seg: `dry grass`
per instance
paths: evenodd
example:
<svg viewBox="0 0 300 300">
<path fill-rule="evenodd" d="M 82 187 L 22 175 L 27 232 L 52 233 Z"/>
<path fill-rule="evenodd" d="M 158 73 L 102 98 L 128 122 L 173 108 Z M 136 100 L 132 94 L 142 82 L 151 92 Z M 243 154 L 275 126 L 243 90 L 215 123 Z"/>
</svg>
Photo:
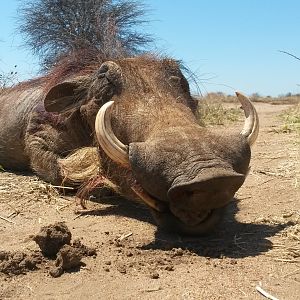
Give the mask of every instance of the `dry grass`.
<svg viewBox="0 0 300 300">
<path fill-rule="evenodd" d="M 98 151 L 96 147 L 83 147 L 85 148 L 78 149 L 73 153 L 66 158 L 59 160 L 59 164 L 62 171 L 65 179 L 64 183 L 69 183 L 73 185 L 78 185 L 82 183 L 91 179 L 99 174 L 101 168 L 101 164 L 99 158 Z"/>
<path fill-rule="evenodd" d="M 300 104 L 300 96 L 298 96 L 294 95 L 296 96 L 283 97 L 285 96 L 279 97 L 261 97 L 253 99 L 254 98 L 250 98 L 253 102 L 257 102 L 266 103 L 274 105 L 295 105 Z"/>
<path fill-rule="evenodd" d="M 82 209 L 86 209 L 86 199 L 88 199 L 92 191 L 97 189 L 99 190 L 101 189 L 113 191 L 115 194 L 119 193 L 119 187 L 117 186 L 111 181 L 101 174 L 102 170 L 101 162 L 98 151 L 97 147 L 83 147 L 85 148 L 78 149 L 73 153 L 67 157 L 59 160 L 59 164 L 64 176 L 63 186 L 68 185 L 80 187 L 76 195 L 78 200 L 77 205 Z"/>
<path fill-rule="evenodd" d="M 199 118 L 200 124 L 203 126 L 216 125 L 224 125 L 231 122 L 235 122 L 239 120 L 242 116 L 242 110 L 241 110 L 237 108 L 225 108 L 222 104 L 222 103 L 214 101 L 200 101 L 199 104 L 198 108 Z"/>
<path fill-rule="evenodd" d="M 266 255 L 273 257 L 277 261 L 287 262 L 294 263 L 300 263 L 300 216 L 299 211 L 294 211 L 292 212 L 285 213 L 281 216 L 271 216 L 257 219 L 255 223 L 264 223 L 274 225 L 281 225 L 285 227 L 282 231 L 275 235 L 275 238 L 273 242 L 273 249 Z"/>
<path fill-rule="evenodd" d="M 282 113 L 280 116 L 284 121 L 284 125 L 281 127 L 280 131 L 284 133 L 288 133 L 295 132 L 299 134 L 300 136 L 300 104 L 297 105 Z"/>
</svg>

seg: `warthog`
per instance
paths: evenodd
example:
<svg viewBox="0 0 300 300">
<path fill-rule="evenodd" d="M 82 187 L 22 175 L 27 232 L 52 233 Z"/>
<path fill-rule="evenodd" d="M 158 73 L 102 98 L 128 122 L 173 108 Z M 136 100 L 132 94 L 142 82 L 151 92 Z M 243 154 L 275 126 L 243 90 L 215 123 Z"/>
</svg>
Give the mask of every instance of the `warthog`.
<svg viewBox="0 0 300 300">
<path fill-rule="evenodd" d="M 224 213 L 224 209 L 244 182 L 249 166 L 251 153 L 250 148 L 258 135 L 258 117 L 254 107 L 247 97 L 236 93 L 247 117 L 241 134 L 217 133 L 200 126 L 196 117 L 197 103 L 191 96 L 188 83 L 176 61 L 171 59 L 162 59 L 150 56 L 109 60 L 100 59 L 87 63 L 82 59 L 76 63 L 69 58 L 63 59 L 48 75 L 19 85 L 1 95 L 0 100 L 0 164 L 5 168 L 19 170 L 30 169 L 43 179 L 54 184 L 70 181 L 78 175 L 78 184 L 95 178 L 99 185 L 111 185 L 127 198 L 142 200 L 151 210 L 158 224 L 164 228 L 178 232 L 197 235 L 210 231 L 219 221 Z M 98 148 L 98 154 L 91 150 Z"/>
</svg>

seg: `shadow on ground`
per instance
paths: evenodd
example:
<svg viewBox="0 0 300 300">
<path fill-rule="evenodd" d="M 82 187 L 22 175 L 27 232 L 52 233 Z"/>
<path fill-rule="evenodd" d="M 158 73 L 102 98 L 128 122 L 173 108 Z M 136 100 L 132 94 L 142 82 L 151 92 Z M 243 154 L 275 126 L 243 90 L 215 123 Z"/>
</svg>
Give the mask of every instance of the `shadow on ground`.
<svg viewBox="0 0 300 300">
<path fill-rule="evenodd" d="M 238 211 L 237 201 L 235 200 L 229 204 L 224 220 L 216 230 L 208 236 L 200 237 L 196 237 L 180 236 L 176 234 L 165 232 L 162 228 L 158 228 L 155 235 L 155 240 L 148 244 L 141 247 L 141 250 L 163 250 L 167 251 L 173 248 L 180 248 L 188 250 L 200 256 L 215 258 L 227 257 L 234 258 L 241 258 L 255 256 L 268 251 L 273 247 L 272 242 L 267 239 L 273 236 L 288 226 L 290 224 L 275 225 L 247 223 L 242 223 L 236 220 L 235 216 Z M 104 215 L 116 215 L 123 216 L 156 225 L 149 210 L 144 206 L 119 197 L 104 197 L 100 202 L 112 205 L 103 209 L 90 212 L 88 214 L 103 216 Z"/>
</svg>

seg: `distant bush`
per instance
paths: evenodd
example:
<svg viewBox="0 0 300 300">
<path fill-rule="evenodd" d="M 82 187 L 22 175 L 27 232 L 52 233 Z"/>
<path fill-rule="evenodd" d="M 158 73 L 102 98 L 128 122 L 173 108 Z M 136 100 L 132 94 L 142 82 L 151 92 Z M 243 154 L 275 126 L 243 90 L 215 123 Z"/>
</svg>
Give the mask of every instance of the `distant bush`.
<svg viewBox="0 0 300 300">
<path fill-rule="evenodd" d="M 287 93 L 283 95 L 279 95 L 278 97 L 266 96 L 262 96 L 257 93 L 252 93 L 249 97 L 251 101 L 255 102 L 264 103 L 268 103 L 274 105 L 281 105 L 283 104 L 292 105 L 300 103 L 300 94 L 297 94 Z M 211 103 L 237 103 L 237 99 L 235 95 L 227 95 L 223 93 L 219 92 L 215 92 L 217 93 L 209 93 L 203 97 L 203 100 L 207 100 Z"/>
<path fill-rule="evenodd" d="M 1 74 L 0 72 L 0 93 L 8 87 L 9 87 L 16 83 L 17 79 L 17 74 L 18 74 L 16 70 L 17 66 L 16 64 L 14 67 L 14 70 L 7 73 L 2 72 Z"/>
</svg>

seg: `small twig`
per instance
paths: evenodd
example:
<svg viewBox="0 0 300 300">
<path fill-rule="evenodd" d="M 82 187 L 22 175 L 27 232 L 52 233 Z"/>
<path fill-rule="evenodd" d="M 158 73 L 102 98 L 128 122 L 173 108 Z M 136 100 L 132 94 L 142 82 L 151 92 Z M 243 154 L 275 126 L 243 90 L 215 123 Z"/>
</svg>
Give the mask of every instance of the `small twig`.
<svg viewBox="0 0 300 300">
<path fill-rule="evenodd" d="M 279 300 L 279 299 L 273 296 L 264 290 L 263 291 L 262 287 L 258 286 L 256 286 L 256 290 L 265 297 L 272 300 Z"/>
<path fill-rule="evenodd" d="M 79 217 L 83 215 L 86 215 L 90 213 L 96 213 L 94 212 L 98 210 L 92 209 L 76 209 L 75 208 L 74 213 L 78 215 L 77 218 L 79 215 Z"/>
<path fill-rule="evenodd" d="M 82 211 L 76 210 L 75 212 L 77 215 L 72 219 L 75 220 L 80 217 L 84 216 L 88 216 L 89 213 L 92 213 L 96 211 L 92 209 L 91 210 L 87 210 L 87 209 L 85 210 L 80 210 Z"/>
<path fill-rule="evenodd" d="M 54 188 L 58 188 L 65 189 L 73 190 L 76 188 L 65 186 L 57 186 L 52 185 L 50 186 Z"/>
<path fill-rule="evenodd" d="M 237 200 L 240 201 L 247 199 L 249 199 L 253 197 L 251 196 L 239 197 L 239 195 Z"/>
<path fill-rule="evenodd" d="M 248 296 L 247 295 L 243 290 L 239 289 L 239 291 L 243 293 L 244 296 Z"/>
<path fill-rule="evenodd" d="M 240 238 L 238 238 L 235 234 L 234 239 L 234 244 L 239 248 L 243 250 L 247 250 L 247 249 L 239 245 L 242 244 L 246 244 L 246 242 L 237 242 L 238 239 L 242 239 Z"/>
<path fill-rule="evenodd" d="M 15 217 L 21 212 L 17 211 L 15 211 L 11 213 L 6 217 L 8 218 Z"/>
<path fill-rule="evenodd" d="M 84 212 L 82 212 L 78 214 L 72 219 L 75 220 L 80 217 L 84 215 Z"/>
<path fill-rule="evenodd" d="M 153 289 L 149 288 L 150 289 L 145 290 L 145 292 L 149 292 L 147 293 L 158 291 L 162 289 L 161 287 L 156 287 L 158 288 L 151 288 Z"/>
<path fill-rule="evenodd" d="M 131 232 L 127 234 L 123 234 L 120 238 L 117 239 L 120 241 L 121 241 L 129 237 L 134 233 Z"/>
<path fill-rule="evenodd" d="M 68 197 L 60 195 L 59 194 L 59 199 L 66 200 L 64 201 L 74 202 L 74 198 L 72 197 Z"/>
<path fill-rule="evenodd" d="M 15 222 L 9 219 L 2 216 L 0 216 L 0 220 L 1 219 L 7 222 L 14 224 L 17 224 Z"/>
<path fill-rule="evenodd" d="M 298 263 L 299 263 L 299 260 L 294 260 L 296 259 L 292 260 L 294 259 L 284 259 L 276 258 L 273 260 L 283 262 Z"/>
<path fill-rule="evenodd" d="M 258 170 L 256 172 L 264 175 L 271 176 L 284 177 L 282 174 L 268 171 Z"/>
<path fill-rule="evenodd" d="M 288 156 L 280 156 L 276 157 L 263 157 L 263 159 L 267 159 L 269 160 L 265 161 L 266 163 L 276 159 L 286 158 Z"/>
<path fill-rule="evenodd" d="M 258 184 L 257 186 L 259 186 L 269 182 L 273 180 L 275 180 L 275 178 L 271 178 L 269 179 L 264 181 Z"/>
<path fill-rule="evenodd" d="M 286 51 L 280 50 L 277 51 L 288 55 L 298 60 L 300 60 L 300 58 Z"/>
<path fill-rule="evenodd" d="M 71 203 L 68 204 L 65 204 L 65 205 L 58 207 L 60 206 L 56 206 L 56 208 L 57 212 L 61 212 L 59 211 L 71 205 Z"/>
</svg>

